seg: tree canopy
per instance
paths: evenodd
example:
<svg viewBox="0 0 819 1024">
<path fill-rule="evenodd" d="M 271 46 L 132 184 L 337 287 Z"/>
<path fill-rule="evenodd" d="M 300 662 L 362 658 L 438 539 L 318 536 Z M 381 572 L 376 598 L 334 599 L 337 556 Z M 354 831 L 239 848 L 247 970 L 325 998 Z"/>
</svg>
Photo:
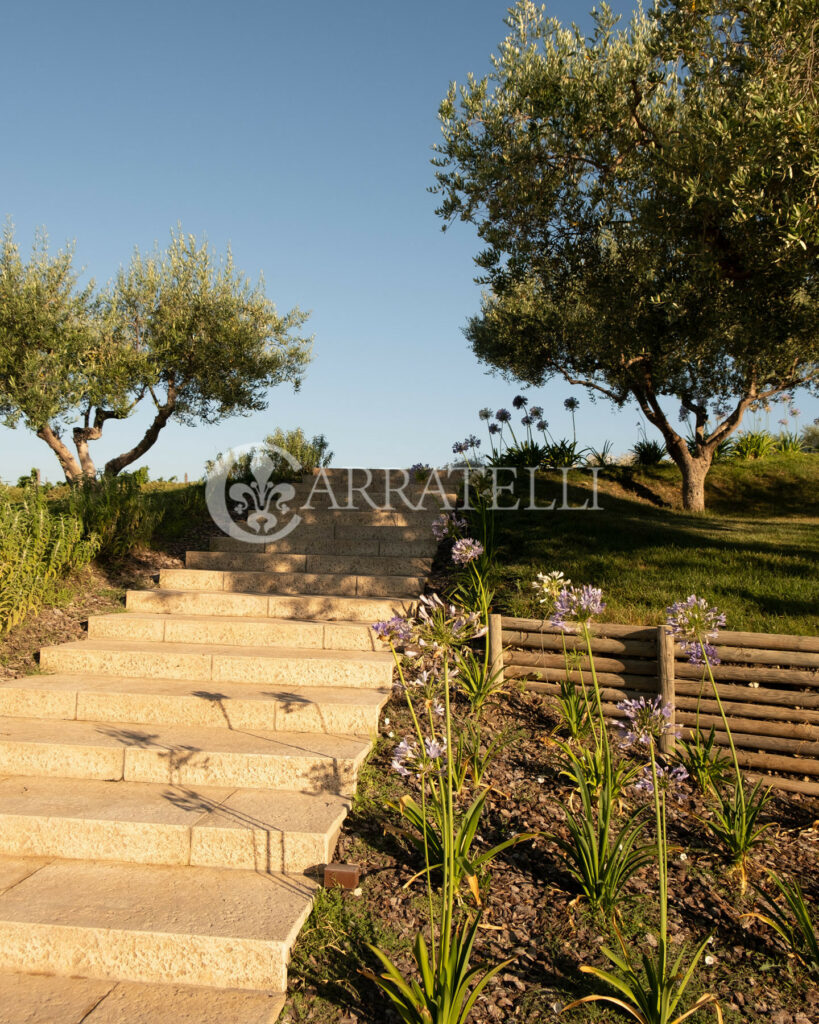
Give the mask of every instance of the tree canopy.
<svg viewBox="0 0 819 1024">
<path fill-rule="evenodd" d="M 682 470 L 685 507 L 704 508 L 704 479 L 717 447 L 739 426 L 746 409 L 817 381 L 819 324 L 819 135 L 816 0 L 701 0 L 697 3 L 661 0 L 651 12 L 636 14 L 623 29 L 605 4 L 595 15 L 590 36 L 547 17 L 543 9 L 523 0 L 508 13 L 509 34 L 493 57 L 490 74 L 451 88 L 439 111 L 443 136 L 434 159 L 441 218 L 473 222 L 485 246 L 476 258 L 486 289 L 480 314 L 470 319 L 465 332 L 478 358 L 511 377 L 537 385 L 558 374 L 621 406 L 632 397 L 663 436 L 669 453 Z M 678 409 L 695 424 L 690 439 L 677 431 Z"/>
<path fill-rule="evenodd" d="M 50 256 L 46 236 L 38 235 L 29 261 L 23 261 L 9 223 L 0 245 L 0 414 L 6 427 L 22 423 L 50 445 L 70 482 L 96 475 L 89 444 L 101 437 L 106 421 L 126 419 L 142 401 L 154 406 L 153 420 L 135 445 L 105 464 L 105 474 L 114 475 L 147 453 L 169 421 L 215 423 L 227 417 L 267 408 L 269 388 L 287 382 L 298 388 L 310 356 L 310 341 L 296 333 L 308 317 L 296 308 L 281 316 L 265 294 L 263 281 L 254 287 L 234 266 L 231 252 L 218 259 L 209 247 L 178 229 L 166 250 L 144 255 L 136 250 L 130 262 L 107 287 L 97 291 L 93 283 L 79 288 L 71 248 Z M 76 454 L 68 446 L 69 432 Z"/>
</svg>

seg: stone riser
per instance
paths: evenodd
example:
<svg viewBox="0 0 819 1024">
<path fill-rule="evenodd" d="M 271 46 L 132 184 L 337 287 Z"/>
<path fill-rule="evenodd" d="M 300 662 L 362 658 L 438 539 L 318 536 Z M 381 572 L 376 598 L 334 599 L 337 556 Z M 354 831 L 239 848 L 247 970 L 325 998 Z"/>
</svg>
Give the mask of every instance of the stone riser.
<svg viewBox="0 0 819 1024">
<path fill-rule="evenodd" d="M 135 613 L 92 616 L 88 623 L 88 634 L 91 639 L 119 639 L 129 641 L 167 642 L 174 643 L 303 648 L 310 650 L 380 651 L 383 647 L 367 624 L 306 622 L 246 617 L 190 616 L 159 614 L 152 615 Z M 265 609 L 267 600 L 264 596 L 261 601 Z"/>
<path fill-rule="evenodd" d="M 331 859 L 338 834 L 347 811 L 347 801 L 339 797 L 320 797 L 291 793 L 265 794 L 257 791 L 204 788 L 169 790 L 166 786 L 85 780 L 62 780 L 26 777 L 9 779 L 0 784 L 0 855 L 11 857 L 36 857 L 175 866 L 218 867 L 267 873 L 302 873 L 319 869 Z"/>
<path fill-rule="evenodd" d="M 321 689 L 252 693 L 250 687 L 227 684 L 200 690 L 199 685 L 170 680 L 87 679 L 82 676 L 57 675 L 6 683 L 0 686 L 0 714 L 6 717 L 106 723 L 114 720 L 142 725 L 189 726 L 250 731 L 331 734 L 371 737 L 377 733 L 380 710 L 390 695 L 386 691 L 363 689 Z"/>
<path fill-rule="evenodd" d="M 274 1024 L 285 1005 L 285 996 L 281 993 L 182 985 L 154 985 L 143 982 L 92 981 L 85 978 L 60 978 L 55 975 L 6 974 L 0 975 L 0 1019 L 5 1024 L 169 1024 L 203 1024 L 208 1021 L 227 1021 L 231 1024 Z"/>
<path fill-rule="evenodd" d="M 302 522 L 285 536 L 266 538 L 251 533 L 247 542 L 244 537 L 236 539 L 237 544 L 247 543 L 260 550 L 268 547 L 272 550 L 285 550 L 275 547 L 285 543 L 298 545 L 297 552 L 322 553 L 311 545 L 329 542 L 341 544 L 346 542 L 377 541 L 382 545 L 427 544 L 424 553 L 434 552 L 438 545 L 431 531 L 431 522 L 425 521 L 408 525 L 397 525 L 386 522 L 379 524 L 356 523 L 348 519 L 334 519 L 327 515 L 308 522 Z M 234 540 L 230 536 L 224 540 Z"/>
<path fill-rule="evenodd" d="M 211 537 L 209 543 L 210 551 L 218 552 L 295 554 L 299 555 L 360 556 L 399 558 L 433 558 L 437 549 L 437 543 L 431 535 L 428 539 L 401 542 L 382 540 L 376 531 L 372 531 L 372 536 L 355 540 L 339 540 L 332 535 L 332 531 L 315 531 L 308 536 L 297 530 L 294 534 L 275 542 L 251 543 L 224 536 Z"/>
<path fill-rule="evenodd" d="M 388 657 L 375 654 L 338 652 L 319 653 L 305 650 L 304 655 L 283 653 L 282 649 L 247 651 L 196 649 L 197 645 L 147 644 L 128 644 L 124 641 L 88 641 L 42 649 L 39 662 L 44 671 L 70 674 L 199 681 L 213 683 L 245 682 L 286 688 L 315 687 L 389 688 L 392 680 L 392 662 Z"/>
<path fill-rule="evenodd" d="M 126 609 L 134 612 L 232 617 L 250 616 L 283 619 L 314 619 L 332 623 L 359 622 L 369 624 L 409 612 L 414 604 L 414 599 L 345 598 L 328 595 L 299 595 L 293 596 L 244 594 L 215 591 L 175 591 L 164 589 L 148 591 L 128 591 L 126 597 Z"/>
<path fill-rule="evenodd" d="M 360 576 L 382 577 L 387 576 L 419 577 L 429 573 L 432 562 L 432 558 L 420 558 L 377 556 L 358 556 L 307 554 L 283 554 L 276 552 L 212 552 L 190 551 L 186 553 L 185 565 L 188 569 L 266 572 L 289 574 Z"/>
<path fill-rule="evenodd" d="M 314 750 L 316 737 L 295 733 L 276 743 L 259 742 L 259 736 L 250 737 L 254 742 L 233 744 L 227 749 L 219 736 L 187 743 L 186 730 L 123 724 L 96 728 L 91 722 L 61 722 L 47 734 L 42 728 L 45 723 L 21 719 L 9 719 L 0 740 L 0 774 L 7 775 L 156 783 L 162 784 L 284 790 L 307 793 L 327 792 L 345 796 L 354 794 L 356 769 L 369 744 L 349 740 L 337 745 L 354 753 L 331 755 Z M 292 737 L 291 745 L 283 741 Z"/>
<path fill-rule="evenodd" d="M 268 572 L 175 569 L 163 569 L 160 574 L 160 589 L 270 594 L 280 596 L 294 596 L 393 597 L 410 600 L 423 591 L 424 578 L 420 576 L 347 576 L 339 574 L 276 573 Z"/>
<path fill-rule="evenodd" d="M 202 1024 L 209 1021 L 237 1024 L 274 1024 L 285 1004 L 284 994 L 242 990 L 158 984 L 106 981 L 43 975 L 4 973 L 0 978 L 0 1019 L 6 1024 L 169 1024 Z"/>
</svg>

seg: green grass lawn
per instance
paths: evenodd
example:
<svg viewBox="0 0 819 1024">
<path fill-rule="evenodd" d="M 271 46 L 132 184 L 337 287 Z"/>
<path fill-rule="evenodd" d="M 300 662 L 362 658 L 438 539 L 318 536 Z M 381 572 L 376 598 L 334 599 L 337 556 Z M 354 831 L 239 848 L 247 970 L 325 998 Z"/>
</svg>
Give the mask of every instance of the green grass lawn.
<svg viewBox="0 0 819 1024">
<path fill-rule="evenodd" d="M 819 506 L 819 455 L 775 456 L 759 462 L 730 462 L 716 465 L 709 477 L 706 514 L 688 514 L 669 506 L 675 500 L 680 476 L 673 465 L 642 470 L 618 467 L 600 474 L 599 511 L 509 511 L 497 513 L 499 579 L 495 604 L 505 613 L 523 616 L 538 615 L 530 584 L 537 571 L 561 570 L 577 584 L 588 583 L 604 588 L 607 621 L 650 624 L 663 621 L 665 606 L 692 593 L 705 597 L 728 615 L 728 628 L 768 632 L 819 634 Z M 588 472 L 570 475 L 569 503 L 581 503 L 590 493 Z M 536 484 L 539 504 L 557 495 L 560 504 L 560 483 L 543 477 Z"/>
</svg>

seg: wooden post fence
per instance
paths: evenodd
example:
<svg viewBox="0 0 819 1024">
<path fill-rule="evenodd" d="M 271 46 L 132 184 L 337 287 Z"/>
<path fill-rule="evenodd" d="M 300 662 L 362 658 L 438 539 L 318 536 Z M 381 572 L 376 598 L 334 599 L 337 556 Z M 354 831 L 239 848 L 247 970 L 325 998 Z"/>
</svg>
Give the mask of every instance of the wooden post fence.
<svg viewBox="0 0 819 1024">
<path fill-rule="evenodd" d="M 758 773 L 776 772 L 801 778 L 769 777 L 768 781 L 783 788 L 819 795 L 819 637 L 720 631 L 717 650 L 721 663 L 712 668 L 719 695 L 728 718 L 740 764 Z M 717 743 L 728 743 L 718 705 L 702 666 L 693 665 L 666 627 L 595 623 L 591 628 L 593 653 L 605 714 L 613 718 L 623 715 L 617 704 L 626 698 L 661 696 L 683 736 L 691 736 L 697 724 L 707 733 L 713 724 Z M 553 626 L 547 621 L 490 616 L 488 641 L 493 670 L 502 665 L 504 678 L 523 680 L 527 688 L 556 697 L 566 676 L 579 681 L 581 672 L 588 672 L 589 661 L 582 638 Z M 672 754 L 675 740 L 672 731 L 660 747 L 663 754 Z M 566 664 L 566 651 L 572 652 L 570 668 Z"/>
</svg>

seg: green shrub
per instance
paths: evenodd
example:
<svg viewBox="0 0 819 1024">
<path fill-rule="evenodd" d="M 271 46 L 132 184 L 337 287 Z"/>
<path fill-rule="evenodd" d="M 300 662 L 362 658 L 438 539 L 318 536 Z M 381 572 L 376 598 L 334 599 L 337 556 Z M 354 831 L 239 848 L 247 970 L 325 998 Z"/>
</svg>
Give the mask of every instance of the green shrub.
<svg viewBox="0 0 819 1024">
<path fill-rule="evenodd" d="M 805 442 L 798 434 L 783 431 L 778 437 L 776 441 L 776 450 L 785 454 L 801 454 L 805 449 Z"/>
<path fill-rule="evenodd" d="M 757 431 L 745 431 L 737 435 L 732 447 L 731 454 L 733 458 L 746 459 L 760 459 L 768 456 L 777 450 L 777 439 L 766 430 Z"/>
<path fill-rule="evenodd" d="M 147 474 L 145 470 L 97 479 L 87 479 L 72 487 L 68 499 L 68 510 L 82 522 L 86 537 L 98 537 L 100 555 L 104 558 L 121 559 L 137 547 L 148 545 L 163 516 L 163 508 L 144 490 Z"/>
<path fill-rule="evenodd" d="M 0 632 L 4 632 L 47 603 L 59 602 L 66 592 L 61 583 L 71 572 L 87 564 L 93 557 L 98 547 L 97 538 L 83 539 L 83 523 L 76 515 L 55 513 L 49 506 L 40 490 L 34 486 L 27 487 L 22 500 L 13 503 L 7 493 L 0 494 Z"/>
<path fill-rule="evenodd" d="M 323 434 L 318 434 L 309 440 L 301 427 L 288 431 L 278 428 L 265 438 L 262 450 L 265 455 L 272 460 L 276 468 L 276 478 L 281 473 L 283 478 L 293 475 L 293 471 L 289 464 L 273 449 L 278 448 L 287 452 L 299 462 L 304 473 L 312 473 L 315 469 L 330 466 L 334 453 L 329 450 L 329 443 Z"/>
<path fill-rule="evenodd" d="M 801 434 L 801 438 L 803 445 L 805 451 L 815 452 L 819 452 L 819 417 L 811 424 L 804 427 Z"/>
<path fill-rule="evenodd" d="M 207 517 L 208 513 L 205 497 L 205 485 L 200 481 L 188 484 L 171 485 L 163 482 L 163 486 L 151 486 L 147 495 L 155 511 L 160 511 L 161 517 L 154 529 L 155 534 L 158 526 L 162 537 L 173 539 L 183 536 L 190 530 L 191 524 Z"/>
<path fill-rule="evenodd" d="M 643 466 L 652 466 L 660 464 L 667 455 L 665 447 L 662 443 L 655 440 L 642 437 L 634 445 L 631 450 L 634 456 L 635 464 Z"/>
</svg>

